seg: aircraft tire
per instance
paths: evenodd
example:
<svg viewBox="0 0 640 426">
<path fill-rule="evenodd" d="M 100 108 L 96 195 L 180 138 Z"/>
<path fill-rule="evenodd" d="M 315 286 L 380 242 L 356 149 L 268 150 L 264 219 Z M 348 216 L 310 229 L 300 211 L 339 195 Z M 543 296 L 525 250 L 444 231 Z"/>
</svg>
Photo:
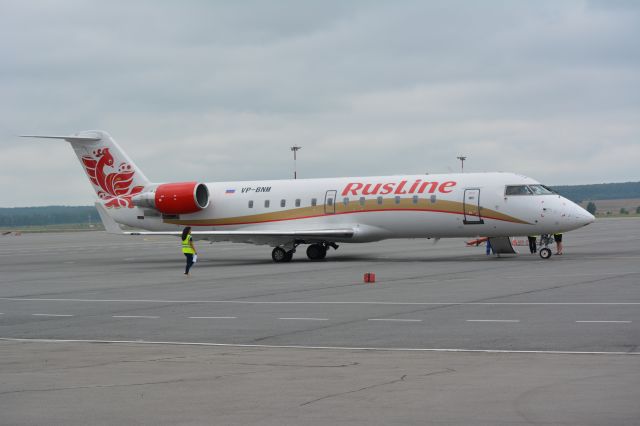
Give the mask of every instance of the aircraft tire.
<svg viewBox="0 0 640 426">
<path fill-rule="evenodd" d="M 319 244 L 312 244 L 310 245 L 309 245 L 306 251 L 307 257 L 311 260 L 321 260 L 325 258 L 327 250 L 326 249 L 323 245 Z"/>
<path fill-rule="evenodd" d="M 539 254 L 541 258 L 546 260 L 550 258 L 551 258 L 552 253 L 550 249 L 548 248 L 543 248 L 539 250 Z"/>
<path fill-rule="evenodd" d="M 285 251 L 283 248 L 279 247 L 275 247 L 272 252 L 272 258 L 275 263 L 279 263 L 286 262 L 290 261 L 292 258 L 292 253 L 290 252 Z"/>
</svg>

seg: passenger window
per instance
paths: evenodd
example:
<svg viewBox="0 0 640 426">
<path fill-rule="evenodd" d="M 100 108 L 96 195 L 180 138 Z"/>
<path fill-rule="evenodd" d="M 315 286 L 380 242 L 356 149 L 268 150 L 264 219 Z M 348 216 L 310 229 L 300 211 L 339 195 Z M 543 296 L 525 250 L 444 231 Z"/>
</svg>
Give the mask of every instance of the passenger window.
<svg viewBox="0 0 640 426">
<path fill-rule="evenodd" d="M 366 202 L 365 197 L 360 197 L 359 201 L 361 206 L 363 206 L 364 207 Z"/>
<path fill-rule="evenodd" d="M 328 206 L 333 206 L 333 198 L 330 197 L 329 199 L 328 197 L 326 202 Z"/>
<path fill-rule="evenodd" d="M 436 203 L 437 199 L 436 195 L 431 195 L 430 198 L 430 202 L 432 203 Z"/>
<path fill-rule="evenodd" d="M 394 197 L 395 199 L 395 204 L 400 204 L 401 198 L 400 196 L 396 196 Z"/>
<path fill-rule="evenodd" d="M 284 199 L 282 199 L 280 204 L 282 208 L 283 206 L 283 209 L 286 205 L 286 200 Z"/>
<path fill-rule="evenodd" d="M 377 203 L 378 205 L 382 205 L 383 203 L 383 197 L 379 196 L 378 198 L 377 196 Z"/>
<path fill-rule="evenodd" d="M 509 196 L 510 195 L 532 195 L 531 190 L 525 185 L 513 185 L 511 186 L 506 186 L 505 193 L 505 195 Z"/>
<path fill-rule="evenodd" d="M 349 199 L 350 198 L 347 197 L 343 198 L 343 203 L 345 207 L 347 207 L 349 203 Z"/>
<path fill-rule="evenodd" d="M 419 197 L 416 195 L 414 195 L 412 199 L 413 200 L 413 204 L 416 205 L 418 204 Z"/>
<path fill-rule="evenodd" d="M 311 206 L 316 206 L 317 204 L 317 200 L 316 198 L 312 198 L 311 201 Z"/>
<path fill-rule="evenodd" d="M 264 205 L 265 208 L 269 208 L 270 204 L 270 200 L 265 200 Z"/>
<path fill-rule="evenodd" d="M 295 205 L 296 207 L 300 207 L 301 203 L 301 200 L 300 199 L 296 199 L 295 201 Z"/>
<path fill-rule="evenodd" d="M 248 208 L 253 208 L 254 203 L 253 200 L 250 200 L 248 203 Z"/>
</svg>

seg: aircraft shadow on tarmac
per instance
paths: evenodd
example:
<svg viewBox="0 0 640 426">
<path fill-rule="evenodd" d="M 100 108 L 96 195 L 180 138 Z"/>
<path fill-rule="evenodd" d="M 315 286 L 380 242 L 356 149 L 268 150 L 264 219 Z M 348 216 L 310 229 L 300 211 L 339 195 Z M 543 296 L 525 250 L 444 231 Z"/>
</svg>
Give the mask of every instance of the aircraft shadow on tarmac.
<svg viewBox="0 0 640 426">
<path fill-rule="evenodd" d="M 339 256 L 317 261 L 312 261 L 305 258 L 294 259 L 289 263 L 274 264 L 269 258 L 250 258 L 242 259 L 214 255 L 210 257 L 202 257 L 193 268 L 202 268 L 232 266 L 272 265 L 281 268 L 285 268 L 289 265 L 343 265 L 351 263 L 367 263 L 371 264 L 390 263 L 401 264 L 430 263 L 489 262 L 493 263 L 498 262 L 527 262 L 534 261 L 545 262 L 537 256 L 516 256 L 488 257 L 476 254 L 471 254 L 462 256 L 420 257 L 395 257 L 364 255 L 355 255 Z M 175 260 L 144 258 L 136 259 L 136 263 L 141 269 L 148 265 L 150 269 L 173 269 L 184 265 L 184 261 L 179 258 Z M 106 261 L 105 264 L 121 264 L 121 262 L 111 261 Z"/>
</svg>

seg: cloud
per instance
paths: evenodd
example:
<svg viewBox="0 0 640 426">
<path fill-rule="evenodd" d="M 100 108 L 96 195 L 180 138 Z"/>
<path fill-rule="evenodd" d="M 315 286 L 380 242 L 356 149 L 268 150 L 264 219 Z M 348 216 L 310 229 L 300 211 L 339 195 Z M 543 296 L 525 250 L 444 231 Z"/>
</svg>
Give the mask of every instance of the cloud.
<svg viewBox="0 0 640 426">
<path fill-rule="evenodd" d="M 635 45 L 640 37 L 640 6 L 635 2 L 567 1 L 516 2 L 504 1 L 401 2 L 207 2 L 93 2 L 67 1 L 1 2 L 0 7 L 0 94 L 0 206 L 90 203 L 94 197 L 71 150 L 62 143 L 18 140 L 16 133 L 65 133 L 98 128 L 108 130 L 153 181 L 197 179 L 207 181 L 289 178 L 292 174 L 291 144 L 303 145 L 298 162 L 299 176 L 310 177 L 457 171 L 457 154 L 469 157 L 464 169 L 480 171 L 499 170 L 520 172 L 551 184 L 638 180 L 636 164 L 640 135 L 640 56 Z"/>
</svg>

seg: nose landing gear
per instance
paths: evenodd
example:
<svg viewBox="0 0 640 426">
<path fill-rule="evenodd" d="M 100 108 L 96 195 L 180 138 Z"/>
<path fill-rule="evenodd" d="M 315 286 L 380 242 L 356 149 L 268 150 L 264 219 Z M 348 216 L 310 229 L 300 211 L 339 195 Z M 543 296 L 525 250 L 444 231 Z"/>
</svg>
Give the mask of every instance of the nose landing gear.
<svg viewBox="0 0 640 426">
<path fill-rule="evenodd" d="M 552 253 L 550 249 L 545 247 L 539 250 L 539 254 L 542 259 L 549 259 L 552 255 Z"/>
<path fill-rule="evenodd" d="M 548 234 L 542 234 L 540 240 L 540 244 L 541 248 L 539 250 L 539 254 L 541 258 L 546 260 L 551 258 L 552 254 L 552 250 L 548 247 L 553 243 L 553 238 Z"/>
</svg>

